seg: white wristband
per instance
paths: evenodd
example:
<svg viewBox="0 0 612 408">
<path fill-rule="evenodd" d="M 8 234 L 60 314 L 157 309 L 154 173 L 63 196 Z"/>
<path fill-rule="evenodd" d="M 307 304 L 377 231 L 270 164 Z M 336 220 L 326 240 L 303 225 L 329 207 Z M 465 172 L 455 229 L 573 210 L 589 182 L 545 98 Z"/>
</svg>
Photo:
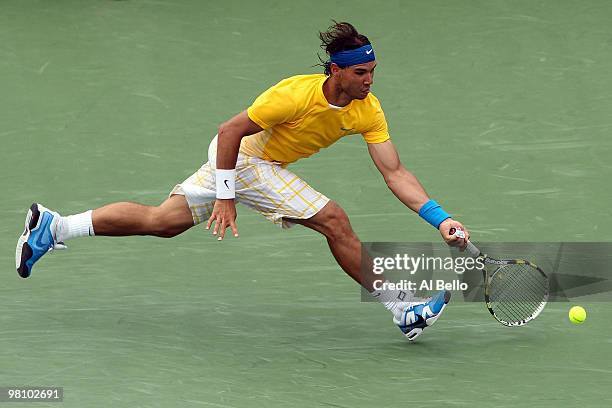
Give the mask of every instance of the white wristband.
<svg viewBox="0 0 612 408">
<path fill-rule="evenodd" d="M 235 199 L 235 179 L 236 173 L 235 169 L 216 169 L 216 198 L 221 199 Z"/>
</svg>

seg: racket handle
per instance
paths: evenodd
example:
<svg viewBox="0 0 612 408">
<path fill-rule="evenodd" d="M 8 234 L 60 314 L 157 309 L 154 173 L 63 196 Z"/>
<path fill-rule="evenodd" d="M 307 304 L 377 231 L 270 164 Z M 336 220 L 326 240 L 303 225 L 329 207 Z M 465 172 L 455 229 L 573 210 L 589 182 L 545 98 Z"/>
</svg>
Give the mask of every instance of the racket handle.
<svg viewBox="0 0 612 408">
<path fill-rule="evenodd" d="M 481 252 L 475 245 L 468 241 L 465 251 L 469 253 L 468 254 L 475 258 L 479 257 L 482 253 Z"/>
</svg>

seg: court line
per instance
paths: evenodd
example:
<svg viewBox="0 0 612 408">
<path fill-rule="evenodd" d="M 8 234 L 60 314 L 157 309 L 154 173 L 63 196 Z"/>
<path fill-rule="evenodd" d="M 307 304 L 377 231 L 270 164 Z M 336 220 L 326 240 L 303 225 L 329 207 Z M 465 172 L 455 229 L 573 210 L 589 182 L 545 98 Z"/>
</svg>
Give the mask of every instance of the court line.
<svg viewBox="0 0 612 408">
<path fill-rule="evenodd" d="M 514 180 L 519 181 L 528 182 L 530 183 L 535 181 L 533 180 L 525 179 L 521 178 L 506 176 L 495 174 L 491 174 L 491 176 L 492 176 L 504 179 Z"/>
<path fill-rule="evenodd" d="M 131 95 L 155 100 L 161 104 L 167 109 L 169 108 L 169 105 L 164 102 L 160 97 L 154 94 L 135 93 L 131 93 Z"/>
<path fill-rule="evenodd" d="M 47 68 L 51 61 L 47 61 L 39 68 L 38 73 L 40 75 L 42 75 L 44 72 L 46 68 Z"/>
<path fill-rule="evenodd" d="M 189 399 L 182 399 L 181 401 L 193 403 L 203 405 L 216 407 L 225 408 L 236 408 L 236 406 L 209 402 Z"/>
<path fill-rule="evenodd" d="M 41 380 L 49 378 L 52 374 L 55 378 L 55 375 L 72 369 L 79 366 L 88 365 L 93 362 L 98 360 L 100 359 L 89 359 L 91 360 L 82 361 L 76 364 L 70 365 L 60 369 L 54 370 L 44 375 L 30 379 L 29 382 L 31 384 L 41 383 Z"/>
</svg>

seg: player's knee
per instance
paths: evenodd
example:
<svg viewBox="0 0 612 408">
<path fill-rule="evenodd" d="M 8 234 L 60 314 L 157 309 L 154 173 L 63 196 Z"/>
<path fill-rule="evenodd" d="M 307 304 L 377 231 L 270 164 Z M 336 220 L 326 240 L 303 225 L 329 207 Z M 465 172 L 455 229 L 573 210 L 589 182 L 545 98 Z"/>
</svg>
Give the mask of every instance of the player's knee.
<svg viewBox="0 0 612 408">
<path fill-rule="evenodd" d="M 326 237 L 332 240 L 339 240 L 346 239 L 354 235 L 350 223 L 349 219 L 346 213 L 339 205 L 334 202 L 330 202 L 326 211 L 326 215 L 324 233 Z"/>
<path fill-rule="evenodd" d="M 230 121 L 228 121 L 221 123 L 218 127 L 218 131 L 217 133 L 218 137 L 221 137 L 225 135 L 230 127 L 231 127 Z"/>
<path fill-rule="evenodd" d="M 164 238 L 171 238 L 180 234 L 182 231 L 176 228 L 171 219 L 160 207 L 155 207 L 151 212 L 149 216 L 149 228 L 151 231 L 151 235 Z"/>
</svg>

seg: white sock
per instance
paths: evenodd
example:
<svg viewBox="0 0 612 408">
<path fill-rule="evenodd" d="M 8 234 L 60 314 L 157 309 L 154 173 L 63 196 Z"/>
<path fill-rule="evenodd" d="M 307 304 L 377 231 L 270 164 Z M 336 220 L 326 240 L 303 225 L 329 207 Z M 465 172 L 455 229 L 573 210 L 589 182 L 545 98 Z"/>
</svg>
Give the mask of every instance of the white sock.
<svg viewBox="0 0 612 408">
<path fill-rule="evenodd" d="M 93 236 L 95 235 L 92 222 L 92 210 L 90 210 L 79 214 L 63 217 L 62 216 L 58 222 L 56 233 L 56 242 L 64 242 L 69 239 L 86 236 Z"/>
<path fill-rule="evenodd" d="M 374 297 L 383 304 L 385 308 L 391 312 L 398 320 L 406 306 L 411 302 L 415 300 L 415 296 L 412 292 L 396 289 L 398 290 L 376 290 L 370 293 Z"/>
</svg>

